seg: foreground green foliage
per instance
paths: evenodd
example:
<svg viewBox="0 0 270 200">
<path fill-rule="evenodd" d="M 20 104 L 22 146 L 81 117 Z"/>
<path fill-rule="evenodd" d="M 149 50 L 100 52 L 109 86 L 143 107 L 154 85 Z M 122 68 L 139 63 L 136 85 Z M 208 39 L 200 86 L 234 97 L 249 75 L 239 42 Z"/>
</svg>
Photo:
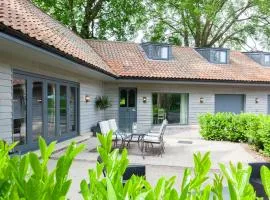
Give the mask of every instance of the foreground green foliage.
<svg viewBox="0 0 270 200">
<path fill-rule="evenodd" d="M 200 133 L 205 139 L 210 140 L 214 140 L 238 142 L 248 142 L 254 145 L 258 150 L 262 150 L 265 154 L 270 155 L 270 116 L 266 115 L 258 115 L 254 114 L 244 113 L 237 115 L 230 113 L 219 113 L 215 114 L 204 114 L 199 117 L 200 129 Z"/>
<path fill-rule="evenodd" d="M 49 170 L 47 166 L 50 157 L 55 147 L 55 142 L 52 142 L 48 147 L 43 138 L 39 138 L 39 144 L 41 155 L 41 159 L 39 159 L 38 155 L 32 152 L 28 153 L 22 157 L 16 156 L 10 158 L 8 153 L 16 144 L 10 146 L 2 141 L 0 141 L 0 199 L 8 199 L 12 200 L 23 199 L 32 200 L 65 199 L 70 187 L 72 180 L 67 178 L 72 162 L 76 155 L 82 151 L 84 147 L 83 144 L 77 147 L 75 143 L 71 143 L 64 154 L 58 159 L 55 169 Z"/>
<path fill-rule="evenodd" d="M 232 200 L 252 200 L 256 199 L 256 194 L 252 186 L 249 182 L 250 175 L 252 170 L 250 166 L 243 166 L 240 162 L 236 165 L 231 164 L 227 166 L 220 164 L 221 174 L 214 174 L 214 178 L 210 179 L 209 174 L 211 166 L 211 162 L 209 152 L 202 156 L 200 153 L 194 154 L 194 169 L 187 168 L 184 171 L 182 182 L 179 190 L 175 184 L 176 177 L 172 177 L 168 179 L 163 177 L 158 180 L 156 185 L 152 186 L 147 180 L 142 177 L 138 177 L 134 176 L 124 184 L 122 182 L 123 175 L 128 165 L 127 151 L 125 150 L 120 154 L 118 149 L 111 150 L 112 144 L 111 146 L 112 132 L 107 136 L 97 135 L 101 145 L 97 147 L 102 161 L 102 163 L 97 163 L 96 168 L 89 170 L 89 183 L 85 179 L 81 183 L 81 190 L 85 200 L 96 199 L 102 200 L 111 199 L 122 199 L 129 200 L 133 199 L 158 200 L 207 200 L 211 199 L 218 200 L 223 200 L 224 196 L 224 180 L 227 180 L 228 190 L 229 194 Z M 263 166 L 262 172 L 266 193 L 269 189 L 269 169 Z M 106 170 L 106 177 L 103 176 L 103 170 Z"/>
<path fill-rule="evenodd" d="M 220 163 L 221 173 L 214 173 L 213 178 L 210 178 L 209 174 L 211 166 L 210 153 L 203 154 L 198 153 L 194 154 L 194 169 L 188 168 L 184 170 L 182 182 L 180 187 L 176 186 L 176 177 L 166 178 L 162 176 L 154 187 L 143 177 L 133 176 L 123 185 L 123 175 L 129 163 L 127 150 L 125 149 L 120 153 L 118 149 L 112 150 L 112 131 L 106 136 L 98 135 L 100 144 L 97 148 L 102 162 L 96 164 L 95 168 L 89 170 L 89 179 L 82 181 L 80 186 L 82 195 L 85 200 L 163 200 L 224 200 L 224 183 L 227 182 L 229 194 L 232 200 L 252 200 L 256 199 L 256 194 L 249 182 L 251 171 L 251 166 L 244 166 L 240 163 L 236 165 L 231 164 L 228 166 Z M 32 152 L 20 157 L 16 156 L 11 158 L 9 154 L 16 144 L 10 145 L 0 141 L 0 199 L 15 200 L 23 199 L 36 200 L 59 200 L 66 199 L 72 180 L 67 178 L 72 162 L 77 154 L 83 150 L 83 145 L 77 146 L 72 142 L 65 152 L 59 159 L 55 168 L 49 171 L 47 166 L 49 159 L 54 149 L 55 141 L 48 146 L 41 137 L 39 143 L 41 158 Z M 261 167 L 262 182 L 265 188 L 266 195 L 270 196 L 270 170 L 266 167 Z M 102 173 L 106 171 L 106 176 Z"/>
</svg>

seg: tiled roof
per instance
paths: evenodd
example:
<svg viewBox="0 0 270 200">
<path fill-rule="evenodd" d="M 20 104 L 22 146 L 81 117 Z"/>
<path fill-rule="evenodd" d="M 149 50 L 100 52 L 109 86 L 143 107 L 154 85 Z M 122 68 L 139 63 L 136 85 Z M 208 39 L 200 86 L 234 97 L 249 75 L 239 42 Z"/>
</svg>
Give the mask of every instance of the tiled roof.
<svg viewBox="0 0 270 200">
<path fill-rule="evenodd" d="M 61 24 L 57 21 L 53 19 L 49 16 L 36 7 L 28 0 L 0 0 L 0 25 L 1 31 L 5 31 L 9 33 L 9 34 L 13 34 L 21 38 L 25 35 L 28 39 L 28 41 L 34 41 L 38 45 L 45 44 L 46 48 L 53 48 L 55 52 L 81 64 L 84 64 L 97 70 L 102 71 L 109 74 L 113 73 L 109 66 L 103 61 L 83 39 L 79 37 L 70 30 L 66 28 Z"/>
<path fill-rule="evenodd" d="M 270 68 L 264 67 L 258 64 L 244 54 L 238 51 L 230 51 L 230 64 L 214 64 L 210 63 L 192 48 L 184 47 L 172 46 L 173 59 L 168 61 L 156 60 L 152 60 L 148 59 L 139 44 L 127 42 L 113 42 L 109 41 L 87 40 L 90 45 L 107 63 L 120 77 L 125 78 L 154 79 L 164 79 L 187 80 L 231 81 L 246 82 L 270 82 Z"/>
</svg>

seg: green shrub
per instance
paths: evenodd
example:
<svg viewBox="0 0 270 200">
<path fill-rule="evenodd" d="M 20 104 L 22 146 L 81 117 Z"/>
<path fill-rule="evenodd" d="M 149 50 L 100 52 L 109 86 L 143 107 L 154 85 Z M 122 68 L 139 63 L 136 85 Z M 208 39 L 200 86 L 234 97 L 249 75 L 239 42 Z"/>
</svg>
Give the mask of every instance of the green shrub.
<svg viewBox="0 0 270 200">
<path fill-rule="evenodd" d="M 50 157 L 54 149 L 55 142 L 52 142 L 48 147 L 43 138 L 39 138 L 39 144 L 41 155 L 41 159 L 39 159 L 38 155 L 32 152 L 28 153 L 21 157 L 19 156 L 9 157 L 8 153 L 15 145 L 10 146 L 0 141 L 0 199 L 6 199 L 15 200 L 19 199 L 36 200 L 43 200 L 52 199 L 56 200 L 65 199 L 71 184 L 72 180 L 68 178 L 68 173 L 71 166 L 72 162 L 76 155 L 82 151 L 84 147 L 83 145 L 76 146 L 75 143 L 71 143 L 64 154 L 59 158 L 55 169 L 49 171 L 47 165 Z"/>
<path fill-rule="evenodd" d="M 266 115 L 259 115 L 246 113 L 238 114 L 238 115 L 230 113 L 225 113 L 209 114 L 210 113 L 199 116 L 200 129 L 200 133 L 205 139 L 210 140 L 240 142 L 248 142 L 256 146 L 257 150 L 262 149 L 265 153 L 270 155 L 270 116 Z"/>
</svg>

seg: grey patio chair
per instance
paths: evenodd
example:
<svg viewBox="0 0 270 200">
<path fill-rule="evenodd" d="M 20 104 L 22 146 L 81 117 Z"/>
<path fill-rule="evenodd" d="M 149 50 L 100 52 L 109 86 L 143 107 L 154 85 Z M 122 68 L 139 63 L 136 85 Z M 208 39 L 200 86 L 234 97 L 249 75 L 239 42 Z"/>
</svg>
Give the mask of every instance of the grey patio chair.
<svg viewBox="0 0 270 200">
<path fill-rule="evenodd" d="M 109 120 L 108 121 L 110 130 L 112 130 L 115 135 L 120 139 L 120 137 L 122 142 L 121 146 L 124 147 L 125 145 L 125 143 L 127 140 L 128 142 L 131 136 L 131 133 L 129 133 L 121 132 L 118 127 L 115 119 L 111 119 Z"/>
<path fill-rule="evenodd" d="M 163 121 L 159 130 L 158 134 L 149 133 L 145 135 L 142 139 L 142 146 L 141 148 L 143 157 L 144 159 L 144 152 L 149 144 L 150 145 L 152 146 L 153 149 L 154 145 L 159 145 L 160 154 L 162 157 L 162 153 L 166 152 L 165 151 L 165 149 L 163 137 L 166 129 L 167 121 L 168 120 L 163 120 Z"/>
</svg>

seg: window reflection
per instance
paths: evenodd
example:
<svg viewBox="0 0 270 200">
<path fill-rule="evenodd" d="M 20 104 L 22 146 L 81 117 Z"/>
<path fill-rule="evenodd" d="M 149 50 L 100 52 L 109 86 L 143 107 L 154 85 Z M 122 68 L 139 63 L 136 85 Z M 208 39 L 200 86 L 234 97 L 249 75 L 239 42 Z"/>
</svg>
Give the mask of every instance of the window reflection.
<svg viewBox="0 0 270 200">
<path fill-rule="evenodd" d="M 69 118 L 70 120 L 69 131 L 75 131 L 76 129 L 76 88 L 74 87 L 70 87 L 70 118 Z"/>
<path fill-rule="evenodd" d="M 48 83 L 47 92 L 47 105 L 48 123 L 48 136 L 51 138 L 55 136 L 56 128 L 56 85 L 52 83 Z"/>
<path fill-rule="evenodd" d="M 67 133 L 67 87 L 62 85 L 60 87 L 60 127 L 61 135 Z"/>
<path fill-rule="evenodd" d="M 26 144 L 26 107 L 27 103 L 26 94 L 26 79 L 14 78 L 13 81 L 13 141 L 15 142 L 19 142 L 19 145 Z"/>
<path fill-rule="evenodd" d="M 34 81 L 32 84 L 32 137 L 33 141 L 37 141 L 38 137 L 43 135 L 43 98 L 42 94 L 43 88 L 42 89 L 43 83 L 44 82 L 38 81 Z"/>
</svg>

